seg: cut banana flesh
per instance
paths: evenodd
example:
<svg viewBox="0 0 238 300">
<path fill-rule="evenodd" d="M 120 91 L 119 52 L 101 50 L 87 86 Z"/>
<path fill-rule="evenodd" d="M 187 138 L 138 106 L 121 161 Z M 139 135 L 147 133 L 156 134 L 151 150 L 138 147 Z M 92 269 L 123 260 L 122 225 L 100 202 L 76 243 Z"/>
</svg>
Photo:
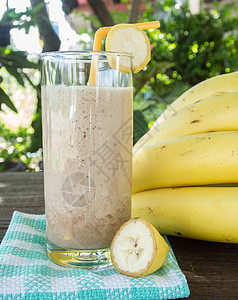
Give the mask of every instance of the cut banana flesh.
<svg viewBox="0 0 238 300">
<path fill-rule="evenodd" d="M 114 243 L 114 252 L 115 261 L 119 268 L 127 272 L 139 272 L 143 270 L 147 266 L 150 261 L 154 251 L 153 238 L 150 231 L 146 225 L 140 221 L 136 220 L 130 223 L 122 229 Z"/>
<path fill-rule="evenodd" d="M 148 63 L 151 57 L 151 53 L 150 44 L 148 36 L 144 32 L 144 31 L 137 26 L 132 24 L 119 24 L 112 27 L 107 36 L 106 41 L 106 51 L 130 53 L 133 58 L 133 69 L 134 73 L 136 73 L 143 69 Z M 131 67 L 128 58 L 125 57 L 125 59 L 120 59 L 119 66 L 119 70 L 124 73 L 130 72 Z M 117 66 L 116 58 L 110 57 L 109 62 L 111 66 L 115 69 Z"/>
<path fill-rule="evenodd" d="M 117 232 L 112 242 L 111 249 L 111 257 L 113 264 L 118 271 L 123 274 L 135 277 L 151 274 L 160 268 L 163 264 L 170 248 L 163 238 L 153 226 L 145 220 L 141 218 L 135 218 L 125 223 Z"/>
</svg>

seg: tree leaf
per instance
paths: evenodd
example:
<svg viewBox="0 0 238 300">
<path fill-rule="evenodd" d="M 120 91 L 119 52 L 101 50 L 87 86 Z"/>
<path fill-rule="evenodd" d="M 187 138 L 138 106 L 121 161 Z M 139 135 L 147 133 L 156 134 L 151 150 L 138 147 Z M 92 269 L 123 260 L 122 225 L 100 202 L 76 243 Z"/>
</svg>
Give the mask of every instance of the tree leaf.
<svg viewBox="0 0 238 300">
<path fill-rule="evenodd" d="M 11 75 L 14 77 L 15 77 L 19 84 L 23 86 L 23 87 L 25 86 L 24 81 L 21 75 L 15 67 L 11 66 L 5 66 L 6 69 L 9 73 Z"/>
<path fill-rule="evenodd" d="M 36 85 L 35 85 L 30 78 L 25 72 L 21 71 L 21 75 L 25 77 L 28 81 L 31 86 L 36 90 L 37 96 L 37 97 L 41 98 L 41 93 L 40 84 Z"/>
<path fill-rule="evenodd" d="M 133 146 L 148 130 L 148 125 L 146 121 L 142 112 L 138 110 L 134 110 L 133 115 Z"/>
<path fill-rule="evenodd" d="M 5 103 L 10 109 L 16 113 L 18 113 L 18 112 L 15 106 L 11 100 L 10 99 L 8 95 L 4 92 L 2 88 L 0 88 L 0 107 L 1 109 L 1 104 Z"/>
<path fill-rule="evenodd" d="M 154 62 L 152 61 L 149 68 L 150 69 L 143 73 L 142 72 L 141 75 L 142 77 L 139 84 L 136 85 L 136 89 L 134 93 L 134 96 L 138 94 L 141 89 L 146 83 L 150 78 L 155 76 L 160 72 L 163 70 L 166 70 L 172 68 L 174 65 L 174 63 L 169 61 L 164 61 Z M 143 77 L 142 75 L 143 74 Z"/>
<path fill-rule="evenodd" d="M 0 62 L 5 66 L 13 66 L 16 68 L 28 68 L 39 69 L 39 64 L 37 63 L 32 62 L 27 59 L 27 53 L 23 51 L 12 51 L 8 54 L 2 53 L 0 55 Z"/>
</svg>

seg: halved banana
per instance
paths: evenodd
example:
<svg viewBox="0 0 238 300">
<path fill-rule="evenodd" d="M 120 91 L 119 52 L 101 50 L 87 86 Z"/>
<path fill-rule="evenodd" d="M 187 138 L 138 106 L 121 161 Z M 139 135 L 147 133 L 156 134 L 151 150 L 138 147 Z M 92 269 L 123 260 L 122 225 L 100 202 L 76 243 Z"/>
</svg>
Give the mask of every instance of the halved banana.
<svg viewBox="0 0 238 300">
<path fill-rule="evenodd" d="M 110 248 L 111 258 L 113 264 L 117 271 L 125 275 L 134 277 L 138 277 L 150 274 L 158 270 L 163 264 L 169 251 L 169 247 L 165 240 L 153 226 L 149 222 L 142 218 L 135 218 L 128 221 L 122 225 L 115 235 Z"/>
<path fill-rule="evenodd" d="M 133 57 L 133 69 L 134 73 L 136 73 L 143 69 L 148 63 L 150 61 L 151 55 L 150 42 L 148 37 L 142 29 L 135 25 L 131 24 L 119 24 L 112 27 L 109 32 L 106 38 L 106 51 L 121 52 L 130 53 Z M 131 67 L 130 65 L 130 61 L 127 57 L 120 59 L 119 64 L 119 71 L 126 73 L 130 72 Z M 117 62 L 115 57 L 110 57 L 109 62 L 113 69 L 117 69 Z"/>
</svg>

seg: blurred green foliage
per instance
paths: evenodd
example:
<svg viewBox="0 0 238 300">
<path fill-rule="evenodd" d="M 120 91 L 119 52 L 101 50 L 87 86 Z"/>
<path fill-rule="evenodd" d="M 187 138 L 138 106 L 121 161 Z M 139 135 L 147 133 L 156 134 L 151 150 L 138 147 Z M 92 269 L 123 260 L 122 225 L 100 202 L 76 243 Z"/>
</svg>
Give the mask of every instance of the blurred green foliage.
<svg viewBox="0 0 238 300">
<path fill-rule="evenodd" d="M 238 30 L 238 0 L 237 6 L 227 5 L 220 9 L 216 5 L 209 11 L 201 10 L 200 14 L 195 15 L 191 15 L 186 6 L 177 7 L 176 5 L 166 9 L 166 17 L 161 19 L 161 38 L 160 40 L 163 45 L 167 45 L 168 49 L 165 53 L 163 50 L 163 57 L 174 62 L 172 78 L 179 78 L 181 75 L 181 80 L 193 85 L 205 79 L 222 73 L 234 71 L 238 69 Z M 176 2 L 171 1 L 158 2 L 156 11 L 159 19 L 163 8 L 167 2 Z"/>
<path fill-rule="evenodd" d="M 135 75 L 135 109 L 142 111 L 144 117 L 148 124 L 147 132 L 153 123 L 167 106 L 186 90 L 190 87 L 213 76 L 238 70 L 238 0 L 236 6 L 232 5 L 227 5 L 219 9 L 216 3 L 211 10 L 207 11 L 202 8 L 200 13 L 196 15 L 191 15 L 188 7 L 175 0 L 162 0 L 156 2 L 156 8 L 154 9 L 151 3 L 147 3 L 147 8 L 143 16 L 143 21 L 148 21 L 159 20 L 161 24 L 160 28 L 155 30 L 149 30 L 149 35 L 152 47 L 152 58 L 145 70 Z M 137 140 L 141 136 L 136 136 L 133 140 Z"/>
<path fill-rule="evenodd" d="M 27 165 L 28 170 L 32 171 L 38 169 L 38 164 L 41 158 L 41 150 L 36 151 L 36 153 L 31 153 L 27 150 L 31 144 L 31 137 L 34 130 L 31 126 L 27 128 L 20 127 L 16 132 L 8 128 L 4 125 L 2 121 L 0 121 L 0 133 L 1 131 L 0 140 L 0 172 L 8 168 L 8 164 L 16 163 L 19 161 L 21 161 Z"/>
<path fill-rule="evenodd" d="M 39 70 L 40 66 L 38 57 L 31 57 L 29 60 L 29 52 L 16 50 L 14 45 L 11 44 L 4 47 L 0 45 L 0 67 L 1 71 L 0 82 L 0 112 L 2 109 L 3 105 L 5 105 L 17 114 L 17 110 L 11 98 L 12 92 L 10 86 L 6 88 L 5 78 L 8 83 L 16 79 L 19 88 L 24 88 L 28 85 L 32 86 L 35 92 L 37 98 L 40 102 L 40 86 L 34 77 L 29 76 L 29 72 L 34 75 L 34 70 Z M 32 170 L 32 158 L 38 153 L 38 149 L 42 147 L 41 136 L 41 127 L 40 106 L 38 105 L 32 122 L 27 129 L 23 128 L 20 128 L 15 132 L 8 128 L 7 129 L 1 121 L 0 126 L 0 140 L 1 144 L 0 149 L 0 171 L 8 167 L 8 162 L 22 161 L 28 165 L 28 169 Z M 39 11 L 44 3 L 33 9 L 27 8 L 25 12 L 17 13 L 13 8 L 5 12 L 0 22 L 0 25 L 9 25 L 9 30 L 13 28 L 24 29 L 27 34 L 36 21 Z M 36 152 L 31 155 L 29 153 L 31 152 Z M 18 143 L 17 139 L 22 141 Z M 8 74 L 8 76 L 2 76 Z"/>
<path fill-rule="evenodd" d="M 191 15 L 187 6 L 180 1 L 172 0 L 162 0 L 156 2 L 155 8 L 150 2 L 145 1 L 146 5 L 146 9 L 138 22 L 159 20 L 161 24 L 160 28 L 147 31 L 151 43 L 152 53 L 152 57 L 150 62 L 145 69 L 134 75 L 134 143 L 145 133 L 149 130 L 153 123 L 167 106 L 171 103 L 181 94 L 190 87 L 208 78 L 224 73 L 232 72 L 238 70 L 238 0 L 236 5 L 229 5 L 219 8 L 218 4 L 214 4 L 211 10 L 206 10 L 201 7 L 201 12 L 196 15 Z M 27 150 L 35 151 L 41 146 L 41 134 L 40 107 L 38 107 L 33 123 L 35 130 L 34 136 L 30 136 L 28 132 L 21 129 L 14 138 L 10 138 L 11 134 L 3 131 L 6 138 L 4 143 L 9 143 L 8 148 L 14 146 L 14 150 L 7 153 L 5 149 L 0 149 L 3 153 L 5 158 L 18 159 L 23 155 L 22 159 L 26 157 L 31 158 Z M 83 44 L 86 49 L 92 48 L 92 38 L 96 29 L 101 26 L 95 16 L 85 17 L 86 20 L 90 20 L 93 24 L 91 32 L 86 28 L 80 30 L 79 34 L 86 33 L 91 35 L 91 42 Z M 128 13 L 111 12 L 116 23 L 125 23 L 128 19 Z M 17 137 L 24 138 L 20 144 L 16 140 Z M 0 131 L 3 130 L 0 124 Z"/>
<path fill-rule="evenodd" d="M 36 91 L 40 98 L 40 90 L 38 86 L 34 84 L 33 80 L 27 75 L 26 69 L 39 70 L 39 63 L 28 60 L 28 53 L 24 51 L 16 51 L 10 48 L 0 47 L 0 69 L 3 68 L 9 73 L 9 75 L 15 78 L 20 86 L 25 87 L 26 82 L 30 84 Z M 10 109 L 17 113 L 17 109 L 9 96 L 0 85 L 0 111 L 2 108 L 2 103 L 6 104 Z M 0 77 L 1 81 L 3 81 L 3 77 Z"/>
<path fill-rule="evenodd" d="M 35 61 L 28 59 L 29 54 L 25 51 L 21 51 L 14 49 L 14 45 L 8 45 L 5 47 L 3 47 L 0 42 L 0 68 L 5 68 L 9 75 L 14 77 L 17 81 L 19 85 L 24 87 L 27 81 L 36 91 L 40 98 L 40 91 L 39 86 L 34 84 L 34 80 L 31 79 L 27 74 L 26 69 L 30 69 L 39 70 L 39 62 L 37 58 Z M 10 34 L 10 30 L 14 28 L 23 29 L 27 33 L 29 33 L 30 27 L 36 25 L 36 20 L 39 16 L 39 11 L 45 4 L 41 2 L 38 6 L 32 9 L 28 8 L 23 12 L 17 12 L 14 8 L 10 9 L 8 8 L 4 13 L 0 21 L 0 27 L 2 26 L 6 27 L 6 24 L 8 27 L 8 35 Z M 3 103 L 16 113 L 17 110 L 8 94 L 4 90 L 0 85 L 0 110 Z M 4 80 L 0 77 L 0 83 Z"/>
</svg>

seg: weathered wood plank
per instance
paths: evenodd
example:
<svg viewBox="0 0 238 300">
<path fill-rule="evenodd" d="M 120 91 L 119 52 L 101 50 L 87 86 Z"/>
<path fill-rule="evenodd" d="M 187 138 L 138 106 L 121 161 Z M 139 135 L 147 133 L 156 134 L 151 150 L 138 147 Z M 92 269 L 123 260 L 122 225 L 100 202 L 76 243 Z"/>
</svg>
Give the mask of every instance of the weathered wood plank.
<svg viewBox="0 0 238 300">
<path fill-rule="evenodd" d="M 169 236 L 168 238 L 171 244 L 179 264 L 188 281 L 191 294 L 190 299 L 204 300 L 211 299 L 217 300 L 222 299 L 238 299 L 237 295 L 238 277 L 237 279 L 238 265 L 237 259 L 238 257 L 238 244 L 233 244 L 217 243 L 186 239 L 182 238 Z"/>
<path fill-rule="evenodd" d="M 16 185 L 23 185 L 34 184 L 43 183 L 43 172 L 4 172 L 0 173 L 0 182 L 1 184 L 4 183 Z"/>
<path fill-rule="evenodd" d="M 0 241 L 1 241 L 7 229 L 14 211 L 18 211 L 26 213 L 35 214 L 44 214 L 44 198 L 43 173 L 22 172 L 10 173 L 4 172 L 0 174 Z"/>
</svg>

